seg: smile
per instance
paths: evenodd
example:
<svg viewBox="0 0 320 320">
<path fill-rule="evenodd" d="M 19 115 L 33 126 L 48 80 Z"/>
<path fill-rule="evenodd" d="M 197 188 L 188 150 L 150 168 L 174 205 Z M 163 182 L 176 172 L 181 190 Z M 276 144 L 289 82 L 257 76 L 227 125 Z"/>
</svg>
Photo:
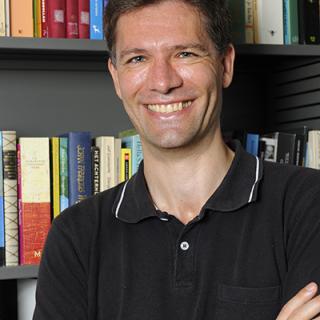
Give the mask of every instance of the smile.
<svg viewBox="0 0 320 320">
<path fill-rule="evenodd" d="M 192 101 L 187 101 L 185 102 L 180 102 L 169 104 L 148 104 L 147 107 L 150 111 L 162 113 L 170 113 L 180 111 L 185 108 L 186 108 L 191 105 Z"/>
</svg>

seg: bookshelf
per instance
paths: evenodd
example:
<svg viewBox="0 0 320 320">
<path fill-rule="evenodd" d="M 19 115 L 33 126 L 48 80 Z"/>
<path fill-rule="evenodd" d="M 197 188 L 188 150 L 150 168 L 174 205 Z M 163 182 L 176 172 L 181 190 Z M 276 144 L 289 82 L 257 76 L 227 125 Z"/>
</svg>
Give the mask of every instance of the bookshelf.
<svg viewBox="0 0 320 320">
<path fill-rule="evenodd" d="M 107 71 L 107 55 L 105 41 L 56 39 L 14 38 L 0 37 L 0 96 L 1 106 L 0 129 L 16 129 L 18 136 L 52 136 L 73 130 L 82 130 L 91 131 L 94 136 L 106 134 L 115 135 L 120 131 L 132 127 L 113 89 L 112 81 Z M 236 45 L 237 55 L 233 85 L 225 91 L 222 119 L 222 125 L 225 130 L 243 129 L 255 131 L 281 129 L 300 126 L 304 124 L 320 128 L 320 46 L 298 45 L 294 46 L 272 45 Z M 37 278 L 38 266 L 0 267 L 0 296 L 5 296 L 9 306 L 3 314 L 11 314 L 6 318 L 17 319 L 16 308 L 17 284 L 21 280 Z"/>
</svg>

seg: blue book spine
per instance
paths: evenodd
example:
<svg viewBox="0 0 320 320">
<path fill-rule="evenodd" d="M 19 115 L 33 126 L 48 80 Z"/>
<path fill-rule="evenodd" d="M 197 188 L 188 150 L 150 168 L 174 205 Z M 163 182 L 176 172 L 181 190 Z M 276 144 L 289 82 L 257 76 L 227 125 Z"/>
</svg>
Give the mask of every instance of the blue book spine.
<svg viewBox="0 0 320 320">
<path fill-rule="evenodd" d="M 95 40 L 103 40 L 103 1 L 105 0 L 90 0 L 90 39 Z"/>
<path fill-rule="evenodd" d="M 289 22 L 290 16 L 290 11 L 289 4 L 289 0 L 283 0 L 283 23 L 284 31 L 283 29 L 284 35 L 284 44 L 289 44 L 291 43 L 290 20 Z"/>
<path fill-rule="evenodd" d="M 122 139 L 123 146 L 131 149 L 132 159 L 132 175 L 136 173 L 138 170 L 139 165 L 143 158 L 142 146 L 141 143 L 140 137 L 138 134 L 136 135 L 124 137 Z"/>
<path fill-rule="evenodd" d="M 59 165 L 60 171 L 59 169 L 60 181 L 60 211 L 62 211 L 67 208 L 69 207 L 69 196 L 68 183 L 69 179 L 68 175 L 68 138 L 64 137 L 60 137 L 59 140 Z"/>
<path fill-rule="evenodd" d="M 253 134 L 249 133 L 247 134 L 246 145 L 246 150 L 249 154 L 250 153 L 255 156 L 258 156 L 259 146 L 259 134 Z"/>
<path fill-rule="evenodd" d="M 0 130 L 0 266 L 4 266 L 5 264 L 5 242 L 4 221 L 4 195 L 3 182 L 4 184 L 3 177 L 3 162 L 2 141 L 2 133 Z"/>
<path fill-rule="evenodd" d="M 70 132 L 67 134 L 68 140 L 68 161 L 69 183 L 69 206 L 79 202 L 92 195 L 91 160 L 91 136 L 90 132 Z"/>
</svg>

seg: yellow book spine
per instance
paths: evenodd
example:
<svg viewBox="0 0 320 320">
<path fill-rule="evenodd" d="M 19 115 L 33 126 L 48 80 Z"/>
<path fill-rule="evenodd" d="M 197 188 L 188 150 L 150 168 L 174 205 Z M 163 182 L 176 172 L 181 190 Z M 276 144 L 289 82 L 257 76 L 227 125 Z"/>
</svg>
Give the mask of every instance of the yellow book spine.
<svg viewBox="0 0 320 320">
<path fill-rule="evenodd" d="M 120 182 L 122 182 L 131 178 L 132 174 L 132 160 L 131 149 L 129 148 L 122 148 L 121 150 L 120 169 Z"/>
<path fill-rule="evenodd" d="M 52 148 L 51 152 L 52 162 L 52 176 L 53 196 L 53 217 L 56 218 L 60 213 L 60 181 L 59 152 L 59 137 L 53 137 L 51 138 Z"/>
</svg>

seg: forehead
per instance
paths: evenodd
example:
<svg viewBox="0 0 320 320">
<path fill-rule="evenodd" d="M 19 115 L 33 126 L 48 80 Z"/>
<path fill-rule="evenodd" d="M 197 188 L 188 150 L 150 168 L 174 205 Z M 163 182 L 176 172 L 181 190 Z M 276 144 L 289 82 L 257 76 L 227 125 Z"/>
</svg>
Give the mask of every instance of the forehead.
<svg viewBox="0 0 320 320">
<path fill-rule="evenodd" d="M 116 50 L 126 49 L 132 47 L 138 47 L 147 48 L 176 45 L 183 45 L 184 43 L 197 42 L 203 44 L 206 42 L 211 42 L 207 33 L 205 30 L 204 21 L 199 11 L 194 7 L 181 1 L 166 1 L 155 5 L 150 5 L 122 15 L 118 20 L 116 28 Z"/>
</svg>

